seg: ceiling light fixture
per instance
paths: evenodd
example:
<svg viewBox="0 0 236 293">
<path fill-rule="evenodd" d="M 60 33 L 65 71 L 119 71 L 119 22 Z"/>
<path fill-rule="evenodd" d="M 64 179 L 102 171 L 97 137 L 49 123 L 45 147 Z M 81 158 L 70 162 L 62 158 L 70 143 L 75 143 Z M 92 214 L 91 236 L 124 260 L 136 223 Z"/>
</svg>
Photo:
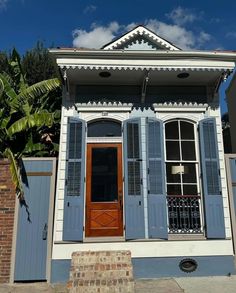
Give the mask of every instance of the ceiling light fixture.
<svg viewBox="0 0 236 293">
<path fill-rule="evenodd" d="M 188 78 L 190 74 L 186 72 L 182 72 L 184 73 L 179 73 L 177 76 L 178 78 L 183 79 Z"/>
<path fill-rule="evenodd" d="M 99 75 L 99 76 L 103 78 L 107 78 L 111 76 L 111 73 L 107 71 L 102 71 L 104 72 L 100 72 Z"/>
</svg>

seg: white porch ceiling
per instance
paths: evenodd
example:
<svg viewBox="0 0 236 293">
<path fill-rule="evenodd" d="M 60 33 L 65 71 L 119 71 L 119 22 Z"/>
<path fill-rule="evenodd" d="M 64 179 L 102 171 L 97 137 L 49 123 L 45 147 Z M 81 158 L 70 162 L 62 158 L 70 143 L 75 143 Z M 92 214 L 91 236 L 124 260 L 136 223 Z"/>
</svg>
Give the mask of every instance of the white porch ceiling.
<svg viewBox="0 0 236 293">
<path fill-rule="evenodd" d="M 78 67 L 65 69 L 66 73 L 69 83 L 74 84 L 90 84 L 97 85 L 95 84 L 104 85 L 104 84 L 111 85 L 116 85 L 120 84 L 125 85 L 142 85 L 143 80 L 146 76 L 147 70 L 137 70 L 123 69 L 117 70 L 109 69 L 111 70 L 103 69 L 89 69 L 79 68 Z M 149 70 L 149 78 L 148 85 L 152 86 L 153 85 L 212 85 L 224 74 L 225 70 L 221 69 L 200 69 L 194 70 L 190 68 L 181 68 L 183 69 L 167 70 Z M 178 73 L 189 72 L 189 77 L 182 79 L 177 77 Z M 106 78 L 100 77 L 99 73 L 104 71 L 108 71 L 111 75 L 110 77 Z"/>
</svg>

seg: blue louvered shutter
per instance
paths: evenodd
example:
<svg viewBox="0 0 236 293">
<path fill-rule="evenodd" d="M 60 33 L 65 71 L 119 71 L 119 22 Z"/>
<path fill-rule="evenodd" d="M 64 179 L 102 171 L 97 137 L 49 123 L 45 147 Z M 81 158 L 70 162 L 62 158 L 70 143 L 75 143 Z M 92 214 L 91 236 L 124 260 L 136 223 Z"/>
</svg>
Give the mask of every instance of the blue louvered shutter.
<svg viewBox="0 0 236 293">
<path fill-rule="evenodd" d="M 64 209 L 63 234 L 63 240 L 78 241 L 83 239 L 83 226 L 84 204 L 84 160 L 85 138 L 85 125 L 84 121 L 74 117 L 70 117 L 68 120 L 67 152 L 67 162 L 66 175 L 65 186 Z"/>
<path fill-rule="evenodd" d="M 165 168 L 163 132 L 163 125 L 162 121 L 152 118 L 147 118 L 146 131 L 147 152 L 148 180 L 148 228 L 149 238 L 161 238 L 166 239 L 168 238 L 167 217 L 167 212 L 165 178 Z"/>
<path fill-rule="evenodd" d="M 125 223 L 126 239 L 136 239 L 145 237 L 144 220 L 144 207 L 143 202 L 142 179 L 142 164 L 141 141 L 141 118 L 133 118 L 135 119 L 130 119 L 124 122 L 124 135 L 123 139 L 124 145 L 124 164 L 125 170 L 124 174 L 125 182 Z"/>
<path fill-rule="evenodd" d="M 201 161 L 203 187 L 204 205 L 205 220 L 206 228 L 206 232 L 207 238 L 225 238 L 224 212 L 223 211 L 223 200 L 221 192 L 220 174 L 219 159 L 218 148 L 216 134 L 216 123 L 214 118 L 207 118 L 200 121 L 199 125 L 200 137 Z"/>
</svg>

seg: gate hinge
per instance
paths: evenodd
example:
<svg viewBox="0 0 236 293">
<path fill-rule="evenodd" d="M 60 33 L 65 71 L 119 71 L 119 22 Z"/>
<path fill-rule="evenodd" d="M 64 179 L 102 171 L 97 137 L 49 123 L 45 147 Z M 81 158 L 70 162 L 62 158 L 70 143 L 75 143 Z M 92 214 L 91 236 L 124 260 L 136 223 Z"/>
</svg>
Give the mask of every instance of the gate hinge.
<svg viewBox="0 0 236 293">
<path fill-rule="evenodd" d="M 125 231 L 126 227 L 124 224 L 124 229 Z"/>
<path fill-rule="evenodd" d="M 150 169 L 148 167 L 147 169 L 147 174 L 151 173 L 150 172 Z"/>
<path fill-rule="evenodd" d="M 85 231 L 85 227 L 83 225 L 83 231 Z"/>
<path fill-rule="evenodd" d="M 68 179 L 66 179 L 65 181 L 65 185 L 66 187 L 68 183 Z"/>
<path fill-rule="evenodd" d="M 84 177 L 84 182 L 86 182 L 86 177 Z"/>
</svg>

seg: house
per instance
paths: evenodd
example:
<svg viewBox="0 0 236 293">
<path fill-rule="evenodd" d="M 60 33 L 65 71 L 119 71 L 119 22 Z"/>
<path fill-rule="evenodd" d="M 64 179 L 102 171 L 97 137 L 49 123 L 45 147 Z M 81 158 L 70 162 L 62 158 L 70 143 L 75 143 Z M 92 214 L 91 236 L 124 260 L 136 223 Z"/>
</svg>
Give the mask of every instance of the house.
<svg viewBox="0 0 236 293">
<path fill-rule="evenodd" d="M 229 121 L 230 129 L 230 133 L 231 143 L 232 153 L 236 153 L 236 134 L 235 136 L 236 130 L 236 119 L 235 115 L 236 103 L 235 99 L 236 87 L 236 74 L 234 73 L 233 77 L 226 91 L 226 96 L 228 108 Z"/>
<path fill-rule="evenodd" d="M 131 250 L 135 278 L 145 278 L 167 276 L 195 276 L 231 274 L 235 272 L 226 176 L 225 171 L 218 89 L 222 81 L 228 77 L 235 67 L 236 53 L 216 51 L 184 51 L 143 26 L 139 26 L 98 50 L 91 50 L 71 48 L 52 49 L 51 53 L 55 56 L 63 78 L 64 83 L 61 125 L 60 150 L 59 154 L 51 270 L 51 282 L 58 282 L 68 280 L 71 256 L 73 251 L 124 250 Z"/>
</svg>

